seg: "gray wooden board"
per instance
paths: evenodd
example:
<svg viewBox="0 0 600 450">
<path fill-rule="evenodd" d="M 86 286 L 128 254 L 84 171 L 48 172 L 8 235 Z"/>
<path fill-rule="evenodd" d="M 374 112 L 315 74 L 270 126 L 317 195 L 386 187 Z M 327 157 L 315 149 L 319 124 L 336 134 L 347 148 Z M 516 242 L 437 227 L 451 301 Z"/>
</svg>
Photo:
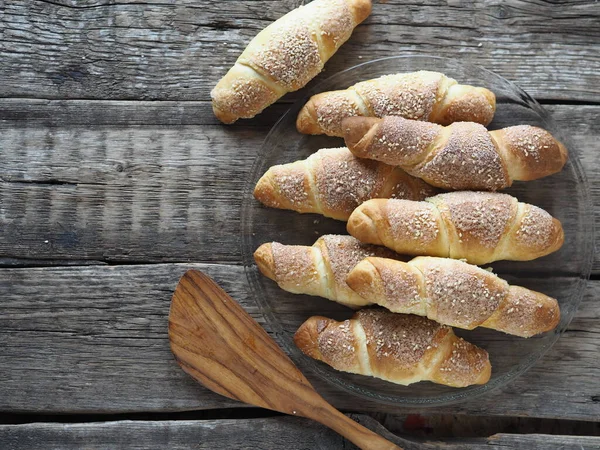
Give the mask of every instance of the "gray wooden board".
<svg viewBox="0 0 600 450">
<path fill-rule="evenodd" d="M 188 267 L 196 267 L 213 276 L 251 315 L 264 324 L 261 314 L 249 295 L 249 288 L 242 267 L 216 264 L 157 264 L 153 265 L 91 266 L 84 267 L 4 269 L 0 271 L 0 298 L 3 306 L 0 321 L 0 411 L 59 413 L 99 413 L 145 411 L 160 412 L 242 406 L 238 403 L 207 391 L 182 372 L 172 358 L 167 337 L 167 318 L 170 299 L 178 279 Z M 563 337 L 530 371 L 502 389 L 464 403 L 434 408 L 436 413 L 522 416 L 590 420 L 600 420 L 600 393 L 597 378 L 600 369 L 597 351 L 600 341 L 599 312 L 594 302 L 600 293 L 600 282 L 592 281 L 579 311 Z M 317 390 L 341 409 L 353 411 L 410 412 L 405 409 L 355 398 L 308 373 Z M 291 319 L 302 320 L 308 312 L 296 304 L 294 295 L 289 305 L 281 305 Z M 334 304 L 321 299 L 324 316 Z M 432 411 L 426 408 L 410 408 L 411 412 Z"/>
<path fill-rule="evenodd" d="M 0 97 L 178 100 L 208 100 L 210 89 L 232 64 L 252 37 L 268 24 L 303 2 L 299 0 L 228 1 L 226 7 L 220 1 L 138 2 L 85 1 L 62 0 L 31 2 L 6 2 L 0 19 L 2 34 L 0 77 Z M 595 1 L 570 0 L 560 3 L 560 8 L 551 2 L 513 0 L 500 2 L 453 0 L 445 3 L 433 0 L 414 2 L 391 0 L 374 4 L 372 16 L 356 30 L 352 38 L 332 59 L 319 79 L 368 60 L 400 54 L 423 54 L 443 56 L 484 66 L 516 82 L 535 97 L 548 99 L 600 101 L 598 78 L 600 59 L 597 49 L 600 35 L 600 14 Z"/>
<path fill-rule="evenodd" d="M 193 421 L 119 421 L 99 423 L 66 424 L 54 423 L 36 423 L 21 425 L 0 425 L 0 448 L 12 450 L 67 450 L 84 448 L 98 450 L 107 449 L 170 449 L 174 450 L 195 449 L 229 449 L 252 450 L 256 449 L 287 450 L 321 449 L 326 450 L 342 449 L 351 450 L 357 449 L 334 432 L 317 423 L 294 417 Z M 406 450 L 432 449 L 464 450 L 504 450 L 517 449 L 540 450 L 591 450 L 600 448 L 600 437 L 570 436 L 532 434 L 528 435 L 508 434 L 498 434 L 485 438 L 466 438 L 443 441 L 425 440 L 415 440 L 408 437 L 394 436 L 373 419 L 364 415 L 350 415 L 353 419 L 400 445 Z"/>
<path fill-rule="evenodd" d="M 257 148 L 287 104 L 275 105 L 257 118 L 228 128 L 217 123 L 208 103 L 210 89 L 234 61 L 251 37 L 267 24 L 303 2 L 299 0 L 220 2 L 161 1 L 59 0 L 2 4 L 0 18 L 0 143 L 0 266 L 193 261 L 218 279 L 258 320 L 263 320 L 249 294 L 239 255 L 241 193 Z M 0 347 L 0 410 L 11 412 L 87 412 L 168 411 L 241 406 L 198 387 L 172 361 L 165 335 L 168 303 L 178 277 L 190 265 L 162 264 L 151 266 L 92 266 L 1 270 L 0 275 Z M 374 4 L 374 12 L 311 85 L 343 69 L 365 61 L 396 54 L 438 55 L 484 66 L 516 82 L 537 99 L 553 101 L 600 103 L 599 9 L 594 1 L 573 0 L 560 3 L 514 0 L 503 2 L 427 1 L 407 3 L 395 0 Z M 530 372 L 502 390 L 464 404 L 435 409 L 440 412 L 599 420 L 600 394 L 597 381 L 598 313 L 593 303 L 600 293 L 600 281 L 591 282 L 585 301 L 564 337 Z M 261 448 L 263 443 L 246 438 L 256 421 L 185 423 L 181 422 L 54 425 L 37 424 L 0 428 L 0 448 L 45 439 L 57 448 L 80 447 L 82 435 L 102 448 L 115 446 L 107 438 L 144 448 L 168 440 L 162 447 L 187 448 L 201 434 L 209 444 L 243 436 L 245 444 Z M 598 201 L 600 105 L 548 105 L 559 124 L 579 146 L 596 205 Z M 598 448 L 595 438 L 496 435 L 493 440 L 453 443 L 453 448 Z M 258 419 L 273 448 L 291 445 L 309 425 L 298 419 Z M 396 408 L 354 399 L 311 376 L 318 389 L 338 406 L 347 410 L 400 411 Z M 312 425 L 319 437 L 306 446 L 342 442 L 324 429 Z M 286 95 L 283 102 L 296 100 L 303 92 Z"/>
<path fill-rule="evenodd" d="M 18 100 L 0 100 L 0 204 L 0 255 L 6 258 L 41 259 L 65 259 L 121 262 L 184 262 L 191 261 L 241 263 L 238 239 L 241 233 L 240 210 L 244 188 L 257 152 L 269 128 L 254 121 L 228 127 L 216 123 L 208 102 L 117 102 Z M 600 106 L 550 105 L 550 109 L 559 127 L 569 135 L 581 155 L 595 203 L 600 204 L 598 185 L 600 177 L 599 129 L 593 125 L 600 120 Z M 322 220 L 318 232 L 343 232 L 343 224 L 330 220 Z M 283 226 L 299 226 L 296 213 L 286 211 L 279 214 Z M 271 124 L 284 109 L 280 104 L 268 117 Z M 554 187 L 555 176 L 540 181 Z M 556 262 L 550 259 L 539 266 L 556 267 Z M 563 193 L 556 196 L 558 202 L 572 199 Z M 567 217 L 566 228 L 572 225 Z M 600 269 L 598 261 L 594 269 Z"/>
</svg>

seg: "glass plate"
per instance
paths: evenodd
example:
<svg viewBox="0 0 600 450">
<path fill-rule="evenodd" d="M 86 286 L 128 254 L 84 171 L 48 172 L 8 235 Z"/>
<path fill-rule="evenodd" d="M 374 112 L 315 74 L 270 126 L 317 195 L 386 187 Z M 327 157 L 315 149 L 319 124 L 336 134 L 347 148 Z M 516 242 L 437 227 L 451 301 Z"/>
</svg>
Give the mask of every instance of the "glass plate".
<svg viewBox="0 0 600 450">
<path fill-rule="evenodd" d="M 439 405 L 468 399 L 507 384 L 534 364 L 554 344 L 570 322 L 583 295 L 590 273 L 593 254 L 593 219 L 588 184 L 581 166 L 577 149 L 553 121 L 550 114 L 525 92 L 509 81 L 487 70 L 445 58 L 418 56 L 398 56 L 371 61 L 338 73 L 309 90 L 283 116 L 271 130 L 258 154 L 245 189 L 242 208 L 242 257 L 252 294 L 272 330 L 280 337 L 286 351 L 309 377 L 313 373 L 341 388 L 372 400 L 404 406 L 419 405 Z M 310 96 L 319 92 L 346 88 L 360 81 L 398 72 L 409 72 L 418 70 L 430 70 L 442 72 L 464 84 L 487 87 L 497 95 L 497 112 L 489 129 L 495 129 L 520 124 L 530 124 L 545 128 L 566 145 L 570 153 L 569 161 L 561 173 L 531 182 L 518 182 L 504 192 L 514 195 L 521 201 L 540 206 L 562 221 L 565 231 L 565 243 L 561 250 L 549 256 L 528 262 L 505 261 L 491 264 L 495 272 L 510 282 L 543 292 L 558 299 L 563 317 L 556 330 L 533 338 L 524 339 L 485 329 L 469 331 L 454 329 L 457 334 L 489 351 L 492 368 L 492 379 L 485 385 L 457 389 L 422 381 L 407 387 L 368 377 L 339 372 L 302 354 L 293 343 L 294 332 L 303 321 L 314 314 L 344 320 L 353 314 L 352 310 L 325 299 L 288 293 L 259 273 L 252 256 L 255 249 L 265 242 L 276 241 L 286 244 L 311 245 L 322 234 L 346 234 L 345 223 L 311 214 L 301 214 L 291 211 L 266 208 L 252 197 L 254 185 L 270 166 L 303 159 L 320 148 L 344 146 L 342 139 L 323 136 L 309 136 L 298 133 L 295 127 L 296 116 Z"/>
</svg>

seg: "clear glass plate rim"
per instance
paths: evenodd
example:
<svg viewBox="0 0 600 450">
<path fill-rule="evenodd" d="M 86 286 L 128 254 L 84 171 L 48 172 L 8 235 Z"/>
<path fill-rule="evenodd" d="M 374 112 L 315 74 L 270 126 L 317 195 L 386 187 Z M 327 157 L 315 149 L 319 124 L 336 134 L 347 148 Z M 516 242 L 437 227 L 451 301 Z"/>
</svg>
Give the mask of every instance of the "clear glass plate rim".
<svg viewBox="0 0 600 450">
<path fill-rule="evenodd" d="M 331 374 L 319 365 L 315 365 L 313 369 L 319 377 L 338 388 L 362 398 L 387 404 L 401 406 L 438 406 L 451 404 L 481 396 L 509 383 L 526 372 L 552 348 L 568 326 L 579 307 L 590 277 L 594 253 L 594 224 L 591 197 L 588 181 L 580 160 L 578 148 L 572 145 L 570 136 L 563 136 L 570 153 L 570 162 L 576 179 L 581 188 L 582 200 L 584 207 L 582 220 L 585 234 L 592 241 L 592 245 L 586 246 L 581 277 L 573 301 L 574 309 L 568 321 L 555 331 L 553 336 L 540 351 L 533 353 L 518 366 L 518 370 L 495 379 L 484 385 L 468 390 L 459 390 L 441 396 L 433 402 L 428 398 L 405 399 L 401 404 L 397 399 L 371 392 L 365 392 L 362 388 L 331 379 Z M 241 212 L 241 228 L 242 232 L 241 245 L 242 262 L 249 284 L 254 286 L 257 291 L 261 291 L 258 271 L 251 256 L 254 251 L 250 235 L 243 232 L 247 227 L 254 198 L 252 194 L 257 177 L 263 173 L 265 168 L 262 161 L 266 145 L 279 126 L 300 104 L 304 104 L 310 96 L 323 91 L 322 87 L 331 83 L 333 79 L 366 66 L 392 60 L 408 59 L 439 60 L 449 64 L 459 64 L 454 60 L 445 57 L 422 55 L 395 55 L 364 62 L 336 73 L 318 83 L 292 104 L 273 126 L 265 138 L 257 154 L 244 187 Z M 294 357 L 306 358 L 281 335 L 287 333 L 271 312 L 266 300 L 259 295 L 255 297 L 267 322 L 275 334 L 283 337 L 279 340 L 288 354 Z M 462 68 L 472 67 L 500 80 L 510 86 L 533 105 L 537 113 L 546 120 L 552 120 L 547 111 L 525 91 L 511 81 L 479 65 L 459 63 Z"/>
</svg>

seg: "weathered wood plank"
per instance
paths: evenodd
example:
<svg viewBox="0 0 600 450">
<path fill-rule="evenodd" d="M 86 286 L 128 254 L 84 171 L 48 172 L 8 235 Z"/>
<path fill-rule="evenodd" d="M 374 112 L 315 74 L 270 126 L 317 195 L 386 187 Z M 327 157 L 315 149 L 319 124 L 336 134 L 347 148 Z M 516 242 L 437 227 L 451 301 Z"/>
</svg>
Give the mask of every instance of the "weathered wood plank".
<svg viewBox="0 0 600 450">
<path fill-rule="evenodd" d="M 398 436 L 408 436 L 412 438 L 441 439 L 486 437 L 504 433 L 523 435 L 524 434 L 544 434 L 578 436 L 600 436 L 600 422 L 595 422 L 527 417 L 495 416 L 481 416 L 431 413 L 423 414 L 409 414 L 370 413 L 369 416 L 373 418 L 389 431 Z"/>
<path fill-rule="evenodd" d="M 250 39 L 269 23 L 303 2 L 299 0 L 273 1 L 230 1 L 224 9 L 222 2 L 212 1 L 201 3 L 189 0 L 177 2 L 89 2 L 83 6 L 76 2 L 7 2 L 0 17 L 2 33 L 0 76 L 0 97 L 176 100 L 208 100 L 210 89 L 232 64 Z M 365 61 L 400 54 L 427 54 L 456 58 L 486 67 L 515 81 L 536 98 L 600 101 L 598 77 L 600 59 L 597 52 L 599 11 L 594 1 L 569 0 L 556 7 L 553 3 L 534 0 L 441 2 L 434 0 L 411 2 L 391 0 L 375 4 L 372 16 L 356 30 L 355 35 L 332 59 L 319 79 Z"/>
<path fill-rule="evenodd" d="M 181 450 L 190 448 L 211 450 L 216 449 L 295 449 L 318 448 L 331 449 L 342 448 L 345 444 L 343 438 L 318 423 L 291 417 L 244 420 L 173 421 L 150 422 L 130 421 L 81 424 L 46 424 L 10 425 L 0 426 L 0 447 L 15 450 L 35 449 L 62 450 L 86 448 L 99 450 L 104 449 L 164 449 Z"/>
<path fill-rule="evenodd" d="M 66 450 L 83 448 L 104 449 L 124 448 L 131 449 L 211 449 L 222 448 L 246 450 L 263 449 L 281 450 L 322 449 L 357 449 L 354 445 L 345 441 L 334 432 L 317 423 L 293 417 L 255 419 L 188 421 L 122 421 L 78 424 L 38 423 L 22 425 L 0 425 L 0 447 L 15 450 L 27 450 L 41 448 L 49 450 Z M 600 448 L 600 437 L 548 435 L 536 434 L 525 435 L 513 434 L 498 434 L 485 438 L 470 438 L 434 441 L 430 440 L 424 441 L 394 436 L 368 415 L 351 415 L 351 417 L 367 427 L 382 434 L 407 450 L 429 449 L 452 450 L 508 450 L 513 449 L 546 450 L 595 449 Z"/>
<path fill-rule="evenodd" d="M 0 324 L 0 410 L 18 412 L 69 413 L 97 413 L 143 411 L 171 411 L 242 406 L 204 389 L 183 373 L 172 358 L 167 337 L 167 318 L 170 299 L 179 277 L 188 267 L 196 267 L 210 274 L 259 321 L 264 322 L 257 307 L 249 297 L 249 288 L 242 267 L 204 264 L 189 265 L 158 264 L 152 265 L 102 266 L 30 269 L 4 269 L 0 271 L 0 296 L 3 310 Z M 436 413 L 523 416 L 591 420 L 600 420 L 600 401 L 597 380 L 599 365 L 597 349 L 600 344 L 600 317 L 594 301 L 600 294 L 600 281 L 592 281 L 577 316 L 564 335 L 550 352 L 526 374 L 502 389 L 465 403 L 444 407 L 436 407 Z M 338 407 L 346 410 L 408 412 L 398 406 L 383 405 L 355 398 L 312 375 L 307 374 L 318 390 Z M 296 321 L 310 314 L 311 302 L 295 297 L 301 304 L 282 304 L 281 308 L 296 311 Z M 334 303 L 317 299 L 321 314 L 328 315 L 340 310 Z M 410 408 L 410 412 L 418 412 L 420 408 Z"/>
<path fill-rule="evenodd" d="M 241 232 L 240 211 L 243 190 L 256 154 L 269 128 L 254 122 L 228 128 L 215 123 L 207 101 L 190 104 L 179 102 L 124 102 L 3 100 L 0 109 L 0 212 L 0 255 L 11 258 L 63 259 L 143 262 L 172 261 L 240 262 L 238 238 Z M 579 150 L 590 181 L 593 198 L 600 205 L 600 156 L 596 150 L 600 132 L 594 125 L 600 120 L 600 106 L 549 105 L 560 128 L 566 130 Z M 320 232 L 343 231 L 343 224 L 323 219 L 316 229 Z M 280 217 L 293 223 L 298 217 L 295 213 L 283 212 Z M 600 271 L 600 260 L 593 269 Z M 600 225 L 600 213 L 595 221 Z M 338 139 L 330 145 L 339 145 Z"/>
<path fill-rule="evenodd" d="M 224 134 L 239 128 L 251 127 L 258 132 L 264 133 L 290 108 L 290 103 L 277 103 L 268 109 L 258 117 L 240 122 L 233 126 L 224 126 L 214 115 L 210 101 L 125 101 L 103 100 L 45 100 L 35 99 L 5 98 L 0 100 L 0 128 L 29 127 L 104 126 L 108 125 L 120 127 L 131 126 L 183 126 L 187 125 L 204 126 L 218 125 Z"/>
</svg>

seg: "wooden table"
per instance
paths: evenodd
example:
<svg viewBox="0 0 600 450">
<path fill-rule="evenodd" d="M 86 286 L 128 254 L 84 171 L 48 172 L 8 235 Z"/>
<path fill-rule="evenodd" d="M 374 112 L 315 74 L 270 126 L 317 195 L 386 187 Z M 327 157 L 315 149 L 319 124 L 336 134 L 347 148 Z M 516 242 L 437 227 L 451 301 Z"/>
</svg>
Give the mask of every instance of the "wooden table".
<svg viewBox="0 0 600 450">
<path fill-rule="evenodd" d="M 252 37 L 264 26 L 300 4 L 301 0 L 176 1 L 97 0 L 7 1 L 0 1 L 0 304 L 0 449 L 58 448 L 225 448 L 347 448 L 335 434 L 301 419 L 276 416 L 267 411 L 243 408 L 196 385 L 172 360 L 165 331 L 170 296 L 180 275 L 189 267 L 201 268 L 215 278 L 259 320 L 263 320 L 249 296 L 239 251 L 241 192 L 256 152 L 270 127 L 297 95 L 291 94 L 257 118 L 223 127 L 212 114 L 208 93 Z M 440 55 L 481 65 L 511 79 L 544 104 L 581 150 L 595 204 L 600 204 L 600 6 L 595 0 L 413 1 L 391 0 L 375 4 L 372 15 L 327 65 L 323 77 L 367 60 L 398 54 Z M 415 420 L 434 426 L 432 435 L 441 448 L 599 448 L 600 394 L 600 307 L 600 262 L 598 258 L 584 302 L 563 338 L 535 367 L 507 387 L 467 403 L 430 410 L 412 411 L 360 401 L 312 377 L 317 388 L 340 409 L 364 414 L 355 417 L 373 428 L 379 426 L 367 413 L 395 431 L 408 433 Z M 440 437 L 440 427 L 461 437 L 451 442 Z M 426 417 L 408 416 L 418 411 Z"/>
</svg>

